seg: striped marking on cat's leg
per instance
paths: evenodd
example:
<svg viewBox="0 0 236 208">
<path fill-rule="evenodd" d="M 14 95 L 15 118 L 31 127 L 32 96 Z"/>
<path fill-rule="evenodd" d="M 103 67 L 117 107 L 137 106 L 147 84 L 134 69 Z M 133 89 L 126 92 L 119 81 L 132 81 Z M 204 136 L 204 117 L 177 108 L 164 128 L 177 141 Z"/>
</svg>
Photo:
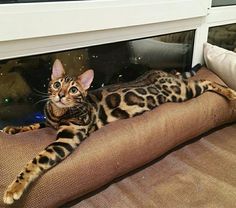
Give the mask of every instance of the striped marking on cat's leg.
<svg viewBox="0 0 236 208">
<path fill-rule="evenodd" d="M 12 126 L 7 126 L 3 128 L 3 132 L 7 133 L 8 134 L 16 134 L 22 132 L 30 131 L 43 128 L 47 126 L 46 125 L 45 123 L 34 123 L 36 124 L 32 124 L 27 126 L 20 126 L 16 127 Z"/>
<path fill-rule="evenodd" d="M 234 90 L 230 88 L 219 84 L 215 82 L 214 81 L 211 85 L 210 90 L 222 95 L 223 96 L 229 100 L 236 100 L 236 91 L 234 91 Z M 212 90 L 211 88 L 212 86 Z"/>
<path fill-rule="evenodd" d="M 200 80 L 196 81 L 189 81 L 188 84 L 188 88 L 187 92 L 189 95 L 189 97 L 195 97 L 207 91 L 211 91 L 221 95 L 228 99 L 229 100 L 236 100 L 236 91 L 235 91 L 230 88 L 226 86 L 221 85 L 215 82 L 210 81 L 206 80 Z"/>
<path fill-rule="evenodd" d="M 49 145 L 42 151 L 32 160 L 26 165 L 24 169 L 20 172 L 16 178 L 8 187 L 4 194 L 3 201 L 7 204 L 12 204 L 14 201 L 19 199 L 28 186 L 44 172 L 56 165 L 66 158 L 69 155 L 79 146 L 80 142 L 84 140 L 88 136 L 84 133 L 85 131 L 74 129 L 70 127 L 72 126 L 66 128 L 64 127 L 58 131 L 57 140 Z"/>
</svg>

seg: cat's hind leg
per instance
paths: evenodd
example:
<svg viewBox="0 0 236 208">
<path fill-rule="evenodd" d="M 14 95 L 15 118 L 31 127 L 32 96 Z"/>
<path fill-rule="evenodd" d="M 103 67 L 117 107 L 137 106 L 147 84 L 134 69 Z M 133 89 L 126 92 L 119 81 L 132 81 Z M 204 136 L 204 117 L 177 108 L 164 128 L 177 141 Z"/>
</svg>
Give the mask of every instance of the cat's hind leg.
<svg viewBox="0 0 236 208">
<path fill-rule="evenodd" d="M 234 90 L 230 88 L 219 84 L 215 82 L 212 82 L 209 87 L 209 90 L 212 91 L 213 91 L 223 96 L 229 100 L 236 100 L 236 91 L 234 91 Z"/>
<path fill-rule="evenodd" d="M 207 91 L 211 91 L 221 95 L 228 99 L 229 100 L 236 100 L 236 91 L 226 86 L 224 86 L 215 82 L 210 81 L 206 80 L 200 80 L 196 81 L 190 80 L 192 81 L 188 81 L 187 88 L 187 99 L 189 99 L 193 97 L 196 97 Z"/>
</svg>

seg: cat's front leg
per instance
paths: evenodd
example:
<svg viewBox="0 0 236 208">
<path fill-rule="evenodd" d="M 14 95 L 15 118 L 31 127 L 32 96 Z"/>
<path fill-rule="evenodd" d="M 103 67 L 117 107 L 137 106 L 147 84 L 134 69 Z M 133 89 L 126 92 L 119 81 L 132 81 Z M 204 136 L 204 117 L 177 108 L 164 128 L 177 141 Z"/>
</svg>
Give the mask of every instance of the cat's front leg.
<svg viewBox="0 0 236 208">
<path fill-rule="evenodd" d="M 8 126 L 4 127 L 2 131 L 5 133 L 10 134 L 16 134 L 22 132 L 30 131 L 43 128 L 47 126 L 46 125 L 45 123 L 35 123 L 30 125 L 24 126 Z"/>
<path fill-rule="evenodd" d="M 87 137 L 86 133 L 85 135 L 86 129 L 79 130 L 72 126 L 65 126 L 60 128 L 57 134 L 57 140 L 49 145 L 27 164 L 24 169 L 20 172 L 12 183 L 8 187 L 4 194 L 3 201 L 7 204 L 12 204 L 14 201 L 19 199 L 28 186 L 44 172 L 56 165 L 63 160 L 79 146 L 80 142 Z"/>
</svg>

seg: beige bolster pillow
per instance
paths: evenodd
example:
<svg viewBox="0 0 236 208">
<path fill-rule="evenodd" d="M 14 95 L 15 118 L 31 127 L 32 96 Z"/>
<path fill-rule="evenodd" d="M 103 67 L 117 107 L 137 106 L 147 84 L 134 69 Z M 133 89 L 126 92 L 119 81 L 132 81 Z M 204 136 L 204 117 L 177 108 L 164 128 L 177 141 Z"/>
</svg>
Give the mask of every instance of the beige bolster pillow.
<svg viewBox="0 0 236 208">
<path fill-rule="evenodd" d="M 86 140 L 81 145 L 76 151 L 60 164 L 50 170 L 31 185 L 20 200 L 10 207 L 27 207 L 31 208 L 56 207 L 96 189 L 112 181 L 112 180 L 153 160 L 174 147 L 215 127 L 232 121 L 236 119 L 236 102 L 229 102 L 221 96 L 213 93 L 207 92 L 205 94 L 184 103 L 171 103 L 165 104 L 154 110 L 137 117 L 112 123 L 94 133 Z M 55 139 L 55 131 L 51 129 L 47 128 L 12 136 L 0 133 L 0 193 L 1 197 L 0 202 L 0 207 L 5 207 L 2 200 L 3 192 L 7 186 L 19 172 L 26 163 L 48 144 Z M 211 72 L 207 70 L 201 70 L 197 73 L 199 78 L 214 80 L 220 83 L 220 80 Z"/>
</svg>

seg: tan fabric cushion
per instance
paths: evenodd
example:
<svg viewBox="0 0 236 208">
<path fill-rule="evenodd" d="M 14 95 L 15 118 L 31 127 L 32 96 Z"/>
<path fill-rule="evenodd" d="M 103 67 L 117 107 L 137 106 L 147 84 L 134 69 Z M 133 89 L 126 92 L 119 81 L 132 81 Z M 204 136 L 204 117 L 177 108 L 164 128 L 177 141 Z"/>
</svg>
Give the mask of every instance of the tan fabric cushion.
<svg viewBox="0 0 236 208">
<path fill-rule="evenodd" d="M 236 122 L 235 123 L 214 130 L 195 139 L 194 142 L 187 142 L 184 146 L 180 145 L 177 151 L 174 151 L 164 157 L 159 158 L 150 163 L 143 168 L 133 171 L 128 176 L 121 178 L 107 187 L 86 196 L 77 199 L 63 206 L 63 207 L 80 208 L 235 208 L 236 202 Z"/>
<path fill-rule="evenodd" d="M 124 174 L 156 158 L 177 145 L 206 131 L 220 125 L 236 119 L 236 102 L 229 102 L 222 97 L 213 93 L 207 93 L 195 99 L 182 103 L 171 103 L 165 104 L 156 109 L 141 116 L 112 123 L 91 135 L 73 154 L 59 165 L 49 171 L 33 184 L 19 201 L 15 203 L 12 207 L 32 207 L 36 208 L 49 207 L 56 207 L 85 194 L 111 181 L 115 178 Z M 4 189 L 21 169 L 27 161 L 48 144 L 55 139 L 55 131 L 48 129 L 44 129 L 32 132 L 23 133 L 13 136 L 0 134 L 0 176 L 0 194 L 2 199 Z M 205 70 L 200 70 L 199 77 L 219 81 L 215 75 Z M 4 207 L 3 203 L 1 198 L 0 207 Z"/>
<path fill-rule="evenodd" d="M 206 64 L 207 67 L 215 73 L 229 86 L 233 89 L 236 90 L 236 53 L 208 43 L 207 42 L 204 46 L 204 57 Z"/>
</svg>

